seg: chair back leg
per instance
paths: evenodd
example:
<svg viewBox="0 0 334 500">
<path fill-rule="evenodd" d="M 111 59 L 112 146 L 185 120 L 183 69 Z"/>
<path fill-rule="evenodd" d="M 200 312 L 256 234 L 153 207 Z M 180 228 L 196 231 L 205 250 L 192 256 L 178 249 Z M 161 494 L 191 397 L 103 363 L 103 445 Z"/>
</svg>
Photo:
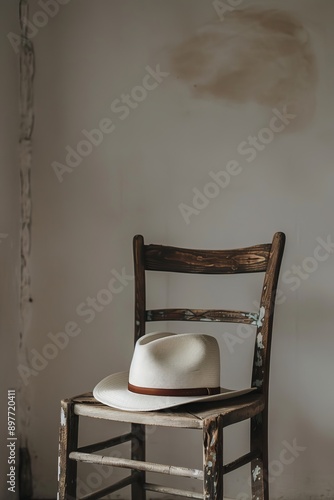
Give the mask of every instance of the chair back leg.
<svg viewBox="0 0 334 500">
<path fill-rule="evenodd" d="M 145 426 L 138 424 L 132 424 L 131 428 L 133 436 L 131 443 L 131 459 L 136 460 L 145 461 L 145 457 L 146 453 L 145 449 L 146 447 L 146 441 Z M 145 471 L 132 471 L 138 476 L 138 480 L 132 484 L 131 489 L 131 495 L 132 500 L 146 500 L 146 490 L 144 489 L 145 479 Z"/>
<path fill-rule="evenodd" d="M 251 419 L 251 447 L 252 451 L 256 450 L 260 452 L 260 458 L 254 459 L 251 463 L 251 478 L 252 500 L 269 500 L 269 485 L 268 478 L 269 480 L 268 459 L 268 412 L 267 409 Z"/>
</svg>

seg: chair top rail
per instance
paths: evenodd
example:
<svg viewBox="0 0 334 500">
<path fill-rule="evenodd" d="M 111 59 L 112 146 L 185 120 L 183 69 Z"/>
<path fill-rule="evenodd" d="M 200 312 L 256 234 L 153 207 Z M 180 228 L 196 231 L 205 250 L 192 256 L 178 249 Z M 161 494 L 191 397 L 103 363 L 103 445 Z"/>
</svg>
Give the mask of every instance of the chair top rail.
<svg viewBox="0 0 334 500">
<path fill-rule="evenodd" d="M 149 244 L 144 246 L 144 266 L 146 270 L 156 271 L 175 272 L 203 274 L 229 274 L 253 272 L 266 272 L 271 246 L 271 244 L 265 244 L 253 246 L 245 248 L 226 250 L 206 250 L 188 249 L 169 246 Z"/>
</svg>

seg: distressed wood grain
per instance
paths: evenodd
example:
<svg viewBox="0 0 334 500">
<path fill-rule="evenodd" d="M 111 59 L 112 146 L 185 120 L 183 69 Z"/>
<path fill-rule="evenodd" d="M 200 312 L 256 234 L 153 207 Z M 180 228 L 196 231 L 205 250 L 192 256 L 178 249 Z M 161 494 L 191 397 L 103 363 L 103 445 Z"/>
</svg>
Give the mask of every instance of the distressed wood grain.
<svg viewBox="0 0 334 500">
<path fill-rule="evenodd" d="M 197 493 L 190 491 L 173 488 L 172 488 L 151 483 L 145 483 L 144 488 L 145 486 L 145 490 L 150 491 L 172 495 L 179 496 L 186 498 L 199 499 L 203 500 L 203 494 Z"/>
<path fill-rule="evenodd" d="M 220 322 L 239 323 L 256 325 L 258 320 L 258 314 L 256 313 L 242 311 L 217 309 L 177 309 L 161 309 L 147 310 L 145 319 L 149 322 L 154 321 L 188 321 L 211 322 Z"/>
<path fill-rule="evenodd" d="M 61 411 L 59 437 L 58 475 L 58 500 L 76 500 L 77 464 L 75 461 L 71 460 L 69 456 L 72 451 L 77 449 L 78 441 L 78 417 L 74 412 L 74 403 L 70 400 L 63 400 L 61 403 Z"/>
<path fill-rule="evenodd" d="M 203 465 L 204 478 L 203 485 L 203 498 L 207 500 L 223 500 L 223 417 L 219 415 L 216 417 L 210 417 L 204 421 L 203 434 L 203 456 L 204 454 Z"/>
<path fill-rule="evenodd" d="M 142 471 L 152 472 L 169 475 L 191 478 L 200 480 L 203 479 L 203 471 L 198 469 L 194 469 L 170 465 L 160 464 L 152 462 L 143 461 L 114 457 L 76 452 L 71 452 L 70 457 L 72 460 L 103 465 L 119 466 L 124 468 Z"/>
<path fill-rule="evenodd" d="M 131 460 L 138 462 L 144 462 L 146 458 L 146 429 L 145 425 L 134 423 L 131 426 L 132 433 L 131 448 Z M 146 479 L 145 470 L 141 470 L 141 471 L 137 473 L 137 470 L 132 470 L 132 475 L 136 474 L 136 481 L 132 483 L 131 489 L 132 493 L 132 498 L 135 498 L 139 500 L 146 500 L 146 492 L 144 486 Z"/>
<path fill-rule="evenodd" d="M 229 274 L 251 272 L 262 272 L 266 270 L 271 244 L 264 244 L 246 248 L 226 250 L 203 250 L 189 249 L 159 245 L 145 245 L 145 269 L 154 271 L 176 272 L 202 274 Z"/>
</svg>

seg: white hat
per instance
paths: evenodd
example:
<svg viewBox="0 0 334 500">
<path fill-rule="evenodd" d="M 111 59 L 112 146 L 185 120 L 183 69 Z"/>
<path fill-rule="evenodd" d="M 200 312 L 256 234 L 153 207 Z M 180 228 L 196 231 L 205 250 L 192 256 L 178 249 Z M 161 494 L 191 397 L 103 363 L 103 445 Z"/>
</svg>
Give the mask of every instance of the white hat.
<svg viewBox="0 0 334 500">
<path fill-rule="evenodd" d="M 136 343 L 132 361 L 130 371 L 113 374 L 100 381 L 94 389 L 93 394 L 97 400 L 109 406 L 128 411 L 152 411 L 174 407 L 182 404 L 198 402 L 211 402 L 238 396 L 255 389 L 250 388 L 239 391 L 220 388 L 220 357 L 219 346 L 216 339 L 210 335 L 192 333 L 178 334 L 163 332 L 155 332 L 142 336 Z"/>
</svg>

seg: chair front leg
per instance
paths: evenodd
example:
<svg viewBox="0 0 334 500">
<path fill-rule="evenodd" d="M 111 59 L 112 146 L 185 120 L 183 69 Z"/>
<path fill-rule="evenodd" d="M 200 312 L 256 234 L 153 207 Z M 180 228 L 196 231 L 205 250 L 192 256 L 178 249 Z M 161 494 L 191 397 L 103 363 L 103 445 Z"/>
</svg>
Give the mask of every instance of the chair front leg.
<svg viewBox="0 0 334 500">
<path fill-rule="evenodd" d="M 145 426 L 140 424 L 132 424 L 132 433 L 134 436 L 131 443 L 131 456 L 132 460 L 136 460 L 145 461 L 146 449 L 146 437 Z M 146 500 L 146 490 L 144 489 L 145 477 L 145 472 L 143 471 L 138 472 L 132 471 L 139 476 L 138 480 L 132 484 L 132 500 Z"/>
<path fill-rule="evenodd" d="M 204 421 L 203 432 L 203 450 L 204 494 L 203 498 L 207 500 L 223 500 L 223 421 L 221 415 L 213 418 L 209 418 Z"/>
<path fill-rule="evenodd" d="M 65 400 L 61 402 L 61 417 L 59 439 L 58 473 L 58 489 L 57 500 L 76 500 L 77 469 L 77 462 L 69 459 L 69 454 L 77 449 L 78 441 L 78 421 L 79 417 L 74 413 L 74 402 L 71 400 Z"/>
</svg>

